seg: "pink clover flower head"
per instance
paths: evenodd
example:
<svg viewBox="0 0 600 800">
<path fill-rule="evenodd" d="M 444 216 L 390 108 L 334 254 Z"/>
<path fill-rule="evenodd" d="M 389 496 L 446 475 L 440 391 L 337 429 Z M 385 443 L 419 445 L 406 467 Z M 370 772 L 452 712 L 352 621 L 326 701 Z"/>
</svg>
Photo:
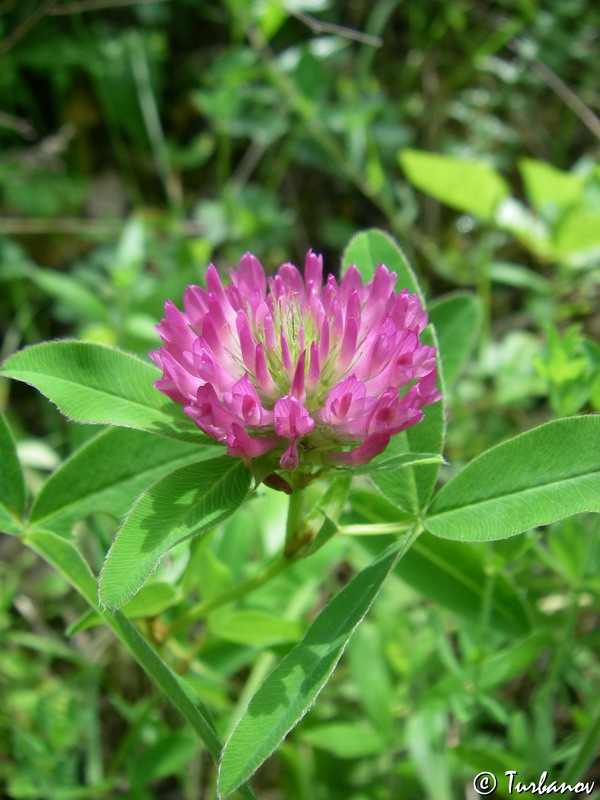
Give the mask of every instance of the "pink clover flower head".
<svg viewBox="0 0 600 800">
<path fill-rule="evenodd" d="M 436 386 L 435 348 L 423 344 L 419 337 L 428 321 L 418 297 L 405 289 L 395 292 L 396 274 L 379 264 L 372 280 L 364 285 L 358 268 L 351 264 L 339 283 L 330 274 L 323 285 L 322 257 L 308 251 L 303 276 L 293 264 L 285 264 L 268 280 L 259 261 L 249 253 L 243 256 L 226 287 L 212 264 L 206 272 L 206 288 L 187 286 L 182 311 L 167 300 L 163 321 L 156 327 L 164 345 L 150 355 L 164 373 L 154 386 L 180 405 L 201 430 L 226 446 L 229 454 L 249 461 L 269 453 L 283 470 L 294 470 L 302 464 L 359 466 L 368 462 L 386 448 L 392 436 L 423 419 L 423 408 L 441 398 Z"/>
</svg>

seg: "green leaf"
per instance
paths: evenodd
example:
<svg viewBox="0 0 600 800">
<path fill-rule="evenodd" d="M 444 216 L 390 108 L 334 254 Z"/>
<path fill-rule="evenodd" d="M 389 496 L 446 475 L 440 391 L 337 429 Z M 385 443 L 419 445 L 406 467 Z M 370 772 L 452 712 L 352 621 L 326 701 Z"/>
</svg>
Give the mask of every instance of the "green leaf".
<svg viewBox="0 0 600 800">
<path fill-rule="evenodd" d="M 183 680 L 172 672 L 129 620 L 120 612 L 102 615 L 103 620 L 113 631 L 144 670 L 197 733 L 214 759 L 219 759 L 222 746 L 209 713 L 200 699 L 194 694 Z M 24 542 L 66 578 L 69 582 L 86 600 L 95 611 L 100 611 L 97 596 L 97 583 L 82 555 L 73 543 L 53 533 L 40 530 L 27 534 Z M 242 786 L 239 790 L 240 796 L 248 800 L 257 800 L 250 786 Z"/>
<path fill-rule="evenodd" d="M 395 740 L 396 711 L 394 707 L 396 694 L 396 686 L 391 674 L 387 654 L 388 639 L 382 625 L 367 619 L 359 627 L 349 643 L 346 657 L 351 681 L 355 685 L 361 704 L 375 729 L 389 742 Z M 379 752 L 386 750 L 385 743 Z M 380 615 L 386 617 L 385 611 Z"/>
<path fill-rule="evenodd" d="M 543 260 L 547 260 L 551 255 L 550 228 L 548 224 L 538 216 L 530 211 L 524 204 L 512 197 L 507 197 L 500 202 L 494 212 L 494 224 L 501 229 L 509 232 L 519 240 L 524 246 Z"/>
<path fill-rule="evenodd" d="M 388 471 L 420 464 L 440 464 L 445 461 L 441 455 L 433 453 L 406 453 L 388 454 L 387 448 L 384 452 L 367 464 L 352 470 L 354 474 L 370 474 L 376 472 Z"/>
<path fill-rule="evenodd" d="M 490 572 L 481 547 L 442 539 L 425 532 L 415 541 L 393 572 L 406 583 L 424 596 L 476 625 L 484 623 L 499 631 L 512 635 L 523 635 L 530 631 L 530 612 L 513 585 L 501 571 Z M 361 517 L 363 507 L 373 512 L 370 517 L 376 531 L 378 524 L 402 525 L 402 519 L 398 511 L 382 502 L 375 504 L 365 492 L 357 492 L 352 498 Z M 383 545 L 364 534 L 359 543 L 371 555 Z M 388 535 L 383 541 L 392 543 L 393 539 Z"/>
<path fill-rule="evenodd" d="M 415 514 L 409 512 L 405 513 L 400 511 L 396 505 L 392 503 L 378 491 L 354 488 L 349 497 L 350 511 L 349 521 L 353 524 L 392 524 L 409 521 L 412 525 L 415 521 Z"/>
<path fill-rule="evenodd" d="M 398 274 L 398 288 L 408 288 L 410 292 L 418 294 L 425 308 L 424 297 L 416 277 L 405 255 L 392 237 L 380 230 L 372 229 L 358 234 L 352 238 L 343 255 L 342 274 L 352 262 L 359 268 L 364 280 L 370 280 L 381 262 Z M 414 453 L 442 453 L 445 434 L 445 422 L 443 405 L 439 402 L 425 409 L 425 420 L 395 437 L 386 450 L 387 456 Z M 423 507 L 428 501 L 436 481 L 439 467 L 423 465 L 390 472 L 381 482 L 378 475 L 373 481 L 378 485 L 393 482 L 403 499 L 403 509 L 411 511 Z M 437 346 L 435 332 L 429 327 L 422 333 L 422 340 L 429 345 Z"/>
<path fill-rule="evenodd" d="M 452 796 L 450 761 L 450 752 L 447 745 L 449 721 L 447 712 L 442 709 L 425 706 L 411 713 L 406 725 L 406 744 L 417 773 L 425 789 L 421 795 L 434 800 L 451 800 Z"/>
<path fill-rule="evenodd" d="M 384 497 L 400 509 L 414 515 L 419 510 L 419 502 L 415 475 L 416 471 L 410 468 L 402 469 L 384 472 L 376 472 L 370 476 L 371 480 Z M 397 458 L 411 454 L 406 433 L 401 433 L 391 439 L 390 443 L 384 452 L 390 458 Z"/>
<path fill-rule="evenodd" d="M 567 213 L 558 227 L 553 241 L 553 245 L 556 257 L 575 267 L 586 266 L 596 261 L 600 255 L 600 212 L 582 208 L 575 208 Z"/>
<path fill-rule="evenodd" d="M 250 473 L 241 460 L 225 456 L 181 468 L 157 482 L 141 496 L 125 519 L 112 545 L 103 568 L 100 581 L 100 598 L 109 609 L 118 607 L 128 600 L 144 583 L 167 550 L 187 538 L 202 533 L 230 515 L 244 500 L 250 486 Z"/>
<path fill-rule="evenodd" d="M 520 435 L 489 450 L 469 464 L 443 487 L 434 500 L 426 518 L 426 528 L 435 534 L 450 539 L 483 541 L 503 538 L 585 511 L 600 511 L 600 416 L 583 416 L 553 421 Z"/>
<path fill-rule="evenodd" d="M 75 341 L 54 341 L 32 346 L 16 353 L 3 363 L 0 374 L 33 385 L 56 405 L 62 413 L 73 420 L 95 424 L 109 424 L 140 429 L 168 437 L 201 443 L 209 441 L 184 414 L 181 408 L 158 392 L 152 384 L 161 375 L 156 367 L 125 351 L 95 343 Z"/>
<path fill-rule="evenodd" d="M 212 626 L 215 634 L 224 639 L 239 644 L 260 647 L 268 647 L 282 643 L 297 642 L 302 636 L 304 632 L 304 626 L 301 622 L 282 618 L 268 612 L 259 610 L 242 609 L 227 615 L 219 614 Z"/>
<path fill-rule="evenodd" d="M 79 280 L 68 274 L 49 269 L 35 268 L 29 272 L 32 281 L 46 293 L 75 311 L 80 316 L 87 321 L 93 321 L 110 322 L 110 316 L 108 312 L 108 306 L 104 303 L 89 289 Z"/>
<path fill-rule="evenodd" d="M 21 522 L 0 503 L 0 533 L 12 535 L 20 535 L 24 528 L 24 524 Z"/>
<path fill-rule="evenodd" d="M 438 300 L 429 307 L 429 318 L 435 329 L 437 334 L 445 386 L 450 386 L 456 378 L 474 346 L 481 323 L 481 304 L 475 295 L 455 293 Z"/>
<path fill-rule="evenodd" d="M 411 467 L 407 466 L 392 470 L 375 472 L 370 475 L 372 481 L 385 497 L 404 511 L 414 514 L 427 505 L 436 482 L 440 464 L 444 461 L 440 456 L 433 465 L 424 461 Z M 444 402 L 438 402 L 425 409 L 425 420 L 394 437 L 384 452 L 391 460 L 425 453 L 442 452 L 445 430 Z"/>
<path fill-rule="evenodd" d="M 56 470 L 44 485 L 33 506 L 30 517 L 30 525 L 67 532 L 75 522 L 93 512 L 103 510 L 121 518 L 142 491 L 165 475 L 180 467 L 213 457 L 223 451 L 220 447 L 202 447 L 131 429 L 114 427 L 102 431 L 86 442 Z"/>
<path fill-rule="evenodd" d="M 438 387 L 442 395 L 442 399 L 424 409 L 425 419 L 419 423 L 407 429 L 405 433 L 409 451 L 413 453 L 443 453 L 446 430 L 446 422 L 445 409 L 446 403 L 443 373 L 440 367 L 440 350 L 435 331 L 430 326 L 424 330 L 421 338 L 426 344 L 437 347 Z M 425 508 L 430 499 L 437 481 L 439 470 L 439 464 L 432 465 L 418 465 L 412 468 L 416 490 L 418 505 L 419 510 Z M 408 468 L 391 474 L 398 476 L 408 472 Z"/>
<path fill-rule="evenodd" d="M 404 149 L 399 152 L 400 164 L 407 177 L 416 188 L 432 196 L 441 202 L 460 211 L 464 211 L 484 220 L 491 219 L 497 206 L 502 199 L 510 195 L 510 188 L 502 176 L 494 169 L 483 161 L 467 161 L 444 155 L 409 149 Z"/>
<path fill-rule="evenodd" d="M 478 677 L 478 689 L 488 692 L 491 692 L 498 687 L 504 685 L 510 680 L 520 674 L 525 673 L 541 652 L 549 643 L 549 634 L 544 631 L 534 631 L 530 636 L 490 655 L 484 661 Z"/>
<path fill-rule="evenodd" d="M 42 531 L 36 531 L 27 534 L 24 538 L 24 544 L 30 547 L 67 578 L 69 582 L 88 602 L 93 608 L 97 610 L 97 583 L 87 563 L 73 543 L 52 532 Z"/>
<path fill-rule="evenodd" d="M 177 773 L 184 768 L 197 751 L 197 742 L 187 734 L 179 733 L 169 733 L 161 737 L 131 763 L 131 780 L 134 785 L 147 785 L 153 782 Z"/>
<path fill-rule="evenodd" d="M 489 617 L 487 621 L 491 627 L 514 636 L 527 633 L 530 629 L 527 610 L 515 589 L 503 574 L 490 575 L 481 552 L 473 546 L 465 543 L 449 541 L 423 533 L 395 569 L 395 573 L 404 581 L 425 596 L 471 622 L 482 623 L 484 610 L 489 602 Z M 488 588 L 491 584 L 491 591 L 488 596 Z"/>
<path fill-rule="evenodd" d="M 579 203 L 583 200 L 584 175 L 571 173 L 560 170 L 545 162 L 526 158 L 521 158 L 518 163 L 528 199 L 533 208 L 539 212 L 543 211 L 549 206 L 554 206 L 562 210 Z"/>
<path fill-rule="evenodd" d="M 25 508 L 25 487 L 23 475 L 17 455 L 14 441 L 4 416 L 0 412 L 0 461 L 2 465 L 0 472 L 0 528 L 3 532 L 17 534 L 21 531 L 22 525 L 18 518 L 23 515 Z"/>
<path fill-rule="evenodd" d="M 551 281 L 536 272 L 521 265 L 503 261 L 491 261 L 489 265 L 489 276 L 492 281 L 506 285 L 535 292 L 543 296 L 552 295 L 552 285 Z"/>
<path fill-rule="evenodd" d="M 339 593 L 331 601 L 311 625 L 303 639 L 282 661 L 258 689 L 225 745 L 219 770 L 218 789 L 221 796 L 227 796 L 248 779 L 279 745 L 286 735 L 306 713 L 334 670 L 352 634 L 369 609 L 385 579 L 409 544 L 410 536 L 401 541 L 397 541 L 363 570 Z"/>
<path fill-rule="evenodd" d="M 384 231 L 376 229 L 370 229 L 356 234 L 350 241 L 343 254 L 341 271 L 342 275 L 348 268 L 350 264 L 354 264 L 359 270 L 365 282 L 372 279 L 378 266 L 383 263 L 390 271 L 396 272 L 398 276 L 397 291 L 406 288 L 412 293 L 418 294 L 424 305 L 424 296 L 414 272 L 407 258 L 400 247 L 392 237 Z"/>
<path fill-rule="evenodd" d="M 337 723 L 333 722 L 320 725 L 303 731 L 300 736 L 301 740 L 315 747 L 325 750 L 342 759 L 355 759 L 373 756 L 385 751 L 386 743 L 384 737 L 372 727 L 363 723 Z"/>
</svg>

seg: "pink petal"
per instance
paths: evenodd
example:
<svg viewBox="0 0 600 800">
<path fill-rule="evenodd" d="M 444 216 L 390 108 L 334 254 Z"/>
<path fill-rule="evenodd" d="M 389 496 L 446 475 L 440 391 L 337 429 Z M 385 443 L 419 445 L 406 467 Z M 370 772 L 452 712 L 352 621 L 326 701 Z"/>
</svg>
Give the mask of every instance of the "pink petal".
<svg viewBox="0 0 600 800">
<path fill-rule="evenodd" d="M 233 385 L 231 392 L 223 392 L 223 399 L 224 406 L 237 417 L 241 419 L 246 426 L 255 427 L 272 424 L 273 418 L 272 412 L 263 408 L 258 394 L 247 373 L 242 378 Z"/>
<path fill-rule="evenodd" d="M 165 304 L 165 316 L 156 328 L 165 345 L 168 345 L 177 357 L 181 360 L 181 353 L 192 348 L 196 335 L 189 325 L 187 316 L 182 312 L 168 299 Z"/>
<path fill-rule="evenodd" d="M 207 303 L 209 308 L 209 312 L 216 326 L 221 329 L 225 329 L 230 321 L 228 314 L 231 310 L 228 303 L 226 308 L 224 304 L 216 293 L 212 291 L 209 291 L 207 299 Z"/>
<path fill-rule="evenodd" d="M 299 463 L 299 457 L 297 445 L 297 438 L 291 441 L 289 446 L 282 455 L 279 462 L 281 467 L 286 470 L 291 471 L 297 468 Z"/>
<path fill-rule="evenodd" d="M 331 312 L 333 317 L 331 327 L 331 338 L 334 344 L 341 340 L 344 330 L 344 317 L 342 309 L 339 303 L 337 301 L 332 304 Z"/>
<path fill-rule="evenodd" d="M 304 282 L 298 269 L 290 263 L 284 263 L 277 271 L 277 277 L 280 278 L 285 289 L 285 294 L 292 294 L 297 296 L 299 303 L 304 295 Z"/>
<path fill-rule="evenodd" d="M 369 433 L 381 432 L 394 435 L 422 420 L 424 416 L 421 410 L 415 407 L 406 397 L 399 399 L 397 390 L 390 387 L 381 397 L 372 411 L 369 420 L 367 429 Z"/>
<path fill-rule="evenodd" d="M 330 455 L 331 462 L 342 465 L 351 466 L 357 466 L 364 465 L 385 450 L 390 440 L 390 434 L 384 432 L 374 433 L 369 435 L 362 444 L 346 452 L 335 452 Z"/>
<path fill-rule="evenodd" d="M 207 314 L 204 318 L 202 323 L 201 334 L 210 347 L 214 355 L 221 360 L 226 357 L 223 338 L 217 328 L 211 315 Z"/>
<path fill-rule="evenodd" d="M 370 368 L 371 375 L 375 375 L 381 370 L 384 365 L 388 363 L 392 353 L 392 348 L 394 341 L 392 337 L 381 331 L 375 342 L 372 352 L 372 358 Z"/>
<path fill-rule="evenodd" d="M 210 293 L 212 293 L 216 298 L 219 304 L 224 307 L 227 305 L 227 297 L 220 277 L 216 269 L 213 264 L 210 264 L 206 272 L 205 278 L 207 287 Z"/>
<path fill-rule="evenodd" d="M 330 352 L 330 328 L 329 323 L 325 321 L 321 329 L 321 336 L 319 342 L 319 357 L 321 364 L 324 364 L 328 359 Z"/>
<path fill-rule="evenodd" d="M 274 436 L 257 437 L 259 438 L 252 437 L 237 423 L 233 422 L 227 430 L 227 443 L 228 447 L 227 452 L 230 455 L 245 458 L 254 458 L 262 455 L 269 450 L 278 446 L 278 438 Z"/>
<path fill-rule="evenodd" d="M 206 341 L 203 337 L 198 337 L 194 343 L 193 354 L 194 368 L 198 375 L 204 382 L 213 384 L 221 393 L 224 391 L 230 391 L 233 385 L 244 372 L 238 368 L 229 372 L 219 360 L 215 357 Z"/>
<path fill-rule="evenodd" d="M 308 378 L 307 382 L 310 389 L 314 389 L 317 385 L 321 376 L 321 369 L 318 349 L 316 344 L 313 340 L 310 347 L 310 359 L 308 373 Z"/>
<path fill-rule="evenodd" d="M 325 312 L 321 301 L 317 294 L 311 294 L 307 304 L 307 316 L 312 319 L 314 327 L 317 331 L 320 330 L 325 320 Z"/>
<path fill-rule="evenodd" d="M 237 273 L 232 270 L 232 279 L 242 295 L 251 295 L 254 291 L 258 291 L 261 300 L 265 298 L 267 283 L 265 272 L 259 260 L 248 251 L 239 261 Z"/>
<path fill-rule="evenodd" d="M 346 323 L 338 360 L 338 368 L 341 373 L 348 367 L 356 353 L 356 348 L 358 333 L 358 321 L 354 318 L 349 318 Z"/>
<path fill-rule="evenodd" d="M 195 402 L 191 403 L 184 408 L 185 413 L 195 422 L 198 427 L 210 436 L 220 441 L 225 441 L 228 427 L 236 420 L 235 416 L 225 409 L 221 404 L 212 384 L 206 384 L 198 389 Z"/>
<path fill-rule="evenodd" d="M 245 309 L 245 302 L 238 289 L 232 282 L 225 287 L 225 291 L 229 306 L 235 312 Z"/>
<path fill-rule="evenodd" d="M 307 434 L 313 430 L 315 423 L 308 411 L 297 399 L 288 395 L 277 400 L 274 407 L 274 428 L 276 433 L 289 439 L 294 439 Z"/>
<path fill-rule="evenodd" d="M 283 368 L 289 373 L 290 373 L 293 367 L 293 363 L 290 352 L 288 344 L 287 339 L 282 329 L 280 333 L 281 352 L 281 356 Z"/>
<path fill-rule="evenodd" d="M 267 303 L 263 301 L 256 309 L 254 320 L 259 338 L 264 337 L 265 344 L 268 351 L 272 352 L 276 349 L 277 337 L 276 339 L 273 317 L 271 311 Z"/>
<path fill-rule="evenodd" d="M 150 354 L 154 361 L 163 371 L 163 376 L 152 384 L 169 398 L 182 405 L 189 402 L 191 398 L 195 397 L 199 387 L 204 381 L 196 375 L 191 374 L 166 348 L 161 348 Z"/>
<path fill-rule="evenodd" d="M 305 381 L 306 350 L 303 350 L 298 361 L 291 384 L 290 393 L 291 396 L 303 403 L 306 398 Z"/>
<path fill-rule="evenodd" d="M 252 333 L 247 315 L 244 311 L 239 311 L 236 318 L 236 327 L 238 334 L 242 356 L 244 363 L 249 370 L 254 372 L 255 366 L 255 353 L 256 343 Z"/>
<path fill-rule="evenodd" d="M 344 436 L 349 435 L 357 437 L 365 436 L 370 413 L 376 402 L 375 398 L 366 396 L 366 387 L 364 383 L 356 378 L 354 374 L 338 383 L 330 392 L 324 407 L 319 413 L 319 419 L 334 429 L 337 434 Z"/>
<path fill-rule="evenodd" d="M 255 356 L 255 374 L 258 386 L 265 394 L 272 394 L 277 391 L 277 387 L 271 376 L 267 363 L 264 350 L 262 343 L 258 343 L 256 347 Z"/>
<path fill-rule="evenodd" d="M 396 340 L 396 346 L 387 364 L 379 374 L 375 373 L 373 378 L 368 378 L 368 390 L 371 395 L 376 396 L 384 392 L 387 388 L 392 387 L 400 388 L 405 386 L 415 377 L 412 362 L 415 349 L 418 345 L 418 339 L 412 331 L 400 331 Z"/>
<path fill-rule="evenodd" d="M 334 276 L 329 273 L 325 286 L 322 291 L 321 296 L 323 307 L 326 315 L 330 317 L 332 305 L 336 302 L 338 302 L 338 286 Z"/>
<path fill-rule="evenodd" d="M 320 293 L 322 285 L 323 271 L 323 265 L 322 256 L 316 254 L 310 249 L 305 257 L 304 276 L 307 291 L 310 292 Z"/>
<path fill-rule="evenodd" d="M 436 385 L 437 377 L 437 371 L 434 369 L 414 385 L 406 394 L 402 399 L 403 404 L 416 408 L 423 408 L 442 398 L 442 396 L 439 392 Z"/>
<path fill-rule="evenodd" d="M 185 312 L 193 328 L 200 332 L 203 318 L 208 311 L 207 297 L 208 293 L 204 288 L 194 285 L 189 285 L 185 290 L 183 300 L 183 304 Z"/>
<path fill-rule="evenodd" d="M 350 264 L 348 268 L 345 272 L 341 280 L 339 290 L 339 294 L 338 298 L 340 303 L 345 304 L 352 293 L 357 292 L 362 299 L 365 289 L 362 282 L 362 277 L 358 269 L 354 264 Z"/>
<path fill-rule="evenodd" d="M 280 275 L 276 273 L 276 275 L 268 280 L 269 288 L 272 295 L 276 302 L 279 302 L 285 295 L 285 287 L 284 282 Z"/>
<path fill-rule="evenodd" d="M 397 278 L 396 272 L 390 272 L 384 264 L 379 264 L 376 270 L 372 281 L 367 284 L 369 291 L 367 302 L 374 299 L 383 297 L 387 298 L 394 288 Z"/>
<path fill-rule="evenodd" d="M 352 403 L 362 399 L 366 396 L 366 389 L 365 384 L 352 375 L 343 380 L 333 387 L 328 396 L 322 416 L 327 421 L 333 421 L 334 418 L 341 419 L 346 417 Z"/>
<path fill-rule="evenodd" d="M 353 291 L 350 295 L 346 304 L 346 321 L 349 318 L 353 318 L 360 322 L 362 304 L 358 291 Z"/>
</svg>

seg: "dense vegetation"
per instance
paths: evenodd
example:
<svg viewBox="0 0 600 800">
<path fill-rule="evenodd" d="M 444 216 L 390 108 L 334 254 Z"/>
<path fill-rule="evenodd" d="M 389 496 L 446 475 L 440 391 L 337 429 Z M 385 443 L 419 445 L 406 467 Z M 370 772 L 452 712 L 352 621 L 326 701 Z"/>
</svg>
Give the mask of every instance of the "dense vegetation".
<svg viewBox="0 0 600 800">
<path fill-rule="evenodd" d="M 447 394 L 449 422 L 443 482 L 482 450 L 547 420 L 600 410 L 598 282 L 600 274 L 600 97 L 597 78 L 599 8 L 580 0 L 470 2 L 374 0 L 225 0 L 213 3 L 190 0 L 5 0 L 0 5 L 0 325 L 3 359 L 25 345 L 67 336 L 116 345 L 143 356 L 159 344 L 155 329 L 167 297 L 179 304 L 185 285 L 198 282 L 211 259 L 223 273 L 248 249 L 272 272 L 284 260 L 301 264 L 308 247 L 324 254 L 327 269 L 338 274 L 343 249 L 356 231 L 376 226 L 393 234 L 408 254 L 432 303 L 450 292 L 467 293 L 464 322 L 451 333 L 470 355 Z M 423 535 L 389 579 L 316 705 L 252 781 L 259 797 L 290 800 L 446 800 L 473 795 L 472 781 L 477 772 L 517 770 L 522 780 L 537 780 L 545 769 L 556 779 L 600 781 L 599 629 L 600 545 L 597 519 L 588 513 L 499 542 L 463 544 Z M 2 536 L 0 572 L 0 794 L 18 800 L 126 797 L 132 800 L 214 798 L 215 770 L 188 728 L 66 581 L 13 537 Z M 177 546 L 127 609 L 132 619 L 216 716 L 222 739 L 258 684 L 336 592 L 381 549 L 376 537 L 336 536 L 324 549 L 238 601 L 216 609 L 201 622 L 169 631 L 176 617 L 261 571 L 279 547 L 286 509 L 284 496 L 266 489 L 210 536 Z M 14 435 L 30 498 L 36 497 L 49 474 L 99 430 L 67 421 L 28 386 L 0 378 L 0 405 Z M 137 481 L 122 476 L 104 500 L 112 514 L 85 503 L 62 516 L 97 574 L 122 514 L 160 472 Z M 347 525 L 396 519 L 393 496 L 358 478 L 341 520 Z M 147 441 L 132 434 L 132 463 Z M 116 447 L 116 438 L 92 446 Z"/>
</svg>

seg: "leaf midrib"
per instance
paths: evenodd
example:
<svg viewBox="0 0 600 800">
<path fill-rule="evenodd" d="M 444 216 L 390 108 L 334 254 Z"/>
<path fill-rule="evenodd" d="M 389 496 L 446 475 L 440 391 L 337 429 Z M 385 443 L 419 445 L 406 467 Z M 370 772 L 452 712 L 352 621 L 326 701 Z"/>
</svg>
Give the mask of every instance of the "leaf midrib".
<svg viewBox="0 0 600 800">
<path fill-rule="evenodd" d="M 153 406 L 101 389 L 84 384 L 79 384 L 74 381 L 68 381 L 57 376 L 31 370 L 25 371 L 34 375 L 40 375 L 71 387 L 76 386 L 83 388 L 87 391 L 111 398 L 116 398 L 129 406 L 142 409 L 146 412 L 150 411 L 157 415 L 153 421 L 166 422 L 172 431 L 180 436 L 190 437 L 192 442 L 198 433 L 196 429 L 190 425 L 184 425 L 186 419 L 176 420 L 160 406 Z M 35 384 L 13 372 L 12 374 L 0 371 L 3 375 L 26 383 L 37 389 L 54 404 L 59 405 L 44 391 Z M 94 424 L 109 424 L 121 427 L 137 427 L 130 423 L 128 425 L 103 420 Z M 160 431 L 155 431 L 151 427 L 137 428 L 162 435 Z"/>
<path fill-rule="evenodd" d="M 39 375 L 45 378 L 49 378 L 61 384 L 83 388 L 87 391 L 113 398 L 117 398 L 130 405 L 148 410 L 149 409 L 172 421 L 169 416 L 158 406 L 148 405 L 121 395 L 99 388 L 91 386 L 86 383 L 79 383 L 74 380 L 68 380 L 56 375 L 29 369 L 21 371 L 25 374 L 31 374 L 35 376 Z M 2 374 L 8 377 L 25 382 L 37 388 L 36 384 L 31 383 L 18 375 L 18 370 L 10 372 L 2 370 Z"/>
<path fill-rule="evenodd" d="M 569 477 L 537 484 L 523 489 L 517 489 L 513 491 L 506 492 L 469 503 L 464 503 L 426 516 L 426 522 L 456 512 L 482 505 L 516 495 L 523 495 L 531 492 L 535 492 L 548 487 L 559 486 L 574 480 L 578 478 L 600 474 L 600 468 L 571 475 Z"/>
</svg>

